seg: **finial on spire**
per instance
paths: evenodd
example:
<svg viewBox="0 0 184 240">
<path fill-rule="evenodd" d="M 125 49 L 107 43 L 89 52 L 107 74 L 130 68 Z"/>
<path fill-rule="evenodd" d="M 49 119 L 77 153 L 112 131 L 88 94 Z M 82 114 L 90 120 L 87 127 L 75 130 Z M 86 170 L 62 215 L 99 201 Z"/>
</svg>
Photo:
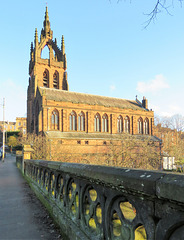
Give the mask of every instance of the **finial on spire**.
<svg viewBox="0 0 184 240">
<path fill-rule="evenodd" d="M 64 36 L 62 34 L 62 38 L 61 49 L 63 56 L 65 53 L 65 47 L 64 40 Z"/>
<path fill-rule="evenodd" d="M 48 11 L 48 7 L 46 6 L 45 19 L 44 23 L 44 27 L 47 26 L 51 27 L 50 26 L 49 18 Z"/>
<path fill-rule="evenodd" d="M 46 5 L 45 18 L 43 25 L 44 27 L 45 36 L 49 35 L 50 37 L 52 34 L 50 27 L 50 24 L 48 12 L 48 8 Z"/>
<path fill-rule="evenodd" d="M 37 46 L 38 42 L 38 38 L 37 27 L 35 30 L 35 46 Z"/>
<path fill-rule="evenodd" d="M 32 61 L 33 51 L 33 42 L 31 42 L 30 54 L 30 58 Z"/>
<path fill-rule="evenodd" d="M 46 6 L 45 19 L 47 18 L 48 19 L 49 18 L 48 13 L 48 7 Z"/>
</svg>

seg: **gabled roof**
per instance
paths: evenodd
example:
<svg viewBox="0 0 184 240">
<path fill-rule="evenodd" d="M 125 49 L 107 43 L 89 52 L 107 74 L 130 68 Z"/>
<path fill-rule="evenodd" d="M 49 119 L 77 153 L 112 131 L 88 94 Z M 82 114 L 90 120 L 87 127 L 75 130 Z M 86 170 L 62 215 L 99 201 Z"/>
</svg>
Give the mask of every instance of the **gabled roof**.
<svg viewBox="0 0 184 240">
<path fill-rule="evenodd" d="M 148 110 L 144 108 L 137 102 L 133 100 L 129 100 L 117 98 L 108 97 L 95 95 L 82 93 L 72 92 L 67 91 L 63 90 L 54 89 L 42 87 L 39 87 L 39 91 L 41 96 L 45 96 L 47 100 L 54 100 L 60 102 L 70 102 L 78 104 L 79 103 L 83 104 L 96 105 L 107 107 L 114 107 L 124 109 L 140 110 L 144 111 L 148 111 Z"/>
</svg>

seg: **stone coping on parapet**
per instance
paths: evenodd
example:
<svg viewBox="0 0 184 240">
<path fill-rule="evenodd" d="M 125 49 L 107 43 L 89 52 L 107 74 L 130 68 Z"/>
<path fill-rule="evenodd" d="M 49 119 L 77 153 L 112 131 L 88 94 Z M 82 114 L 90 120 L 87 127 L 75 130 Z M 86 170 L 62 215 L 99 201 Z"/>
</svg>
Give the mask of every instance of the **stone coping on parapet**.
<svg viewBox="0 0 184 240">
<path fill-rule="evenodd" d="M 27 160 L 27 164 L 31 163 L 41 167 L 42 166 L 48 168 L 53 169 L 53 171 L 60 171 L 63 173 L 69 174 L 74 177 L 88 180 L 91 182 L 113 188 L 115 190 L 120 190 L 124 192 L 128 192 L 132 194 L 136 194 L 149 197 L 153 198 L 165 199 L 183 204 L 184 204 L 184 175 L 178 174 L 167 173 L 160 171 L 155 171 L 135 169 L 120 168 L 116 167 L 111 167 L 95 165 L 91 165 L 71 163 L 49 161 L 37 160 Z"/>
<path fill-rule="evenodd" d="M 124 134 L 120 134 L 102 133 L 95 133 L 77 132 L 70 132 L 52 131 L 45 131 L 44 133 L 48 138 L 53 139 L 92 139 L 98 140 L 96 139 L 111 140 L 120 140 L 129 139 L 133 139 L 142 140 L 140 141 L 148 140 L 156 142 L 161 142 L 161 139 L 158 138 L 154 136 L 146 135 L 138 135 Z"/>
</svg>

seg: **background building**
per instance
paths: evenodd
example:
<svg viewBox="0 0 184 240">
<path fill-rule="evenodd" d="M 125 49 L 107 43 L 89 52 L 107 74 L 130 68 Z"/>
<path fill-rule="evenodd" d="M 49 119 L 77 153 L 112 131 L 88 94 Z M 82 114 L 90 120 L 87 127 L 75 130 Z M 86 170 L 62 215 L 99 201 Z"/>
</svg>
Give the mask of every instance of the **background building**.
<svg viewBox="0 0 184 240">
<path fill-rule="evenodd" d="M 17 117 L 16 120 L 16 122 L 13 122 L 5 121 L 5 123 L 2 121 L 0 121 L 0 145 L 4 144 L 3 143 L 3 139 L 2 141 L 3 135 L 3 126 L 5 126 L 5 138 L 7 141 L 7 133 L 10 132 L 21 132 L 22 136 L 26 136 L 27 132 L 27 118 L 25 117 Z"/>
<path fill-rule="evenodd" d="M 16 131 L 20 131 L 23 135 L 24 137 L 27 133 L 27 118 L 23 117 L 17 117 L 16 120 Z"/>
</svg>

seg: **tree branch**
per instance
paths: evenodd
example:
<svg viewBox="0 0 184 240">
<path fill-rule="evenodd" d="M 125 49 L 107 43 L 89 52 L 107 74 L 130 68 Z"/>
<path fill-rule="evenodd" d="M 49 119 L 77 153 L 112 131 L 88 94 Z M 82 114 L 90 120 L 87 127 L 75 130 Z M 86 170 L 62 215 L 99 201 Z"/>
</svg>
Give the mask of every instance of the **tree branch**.
<svg viewBox="0 0 184 240">
<path fill-rule="evenodd" d="M 154 22 L 157 17 L 158 14 L 163 10 L 168 14 L 172 16 L 172 14 L 168 11 L 170 10 L 168 10 L 170 6 L 166 6 L 166 2 L 168 1 L 165 0 L 157 0 L 156 4 L 154 8 L 149 14 L 144 14 L 147 15 L 149 19 L 144 23 L 146 24 L 144 28 L 146 28 L 151 24 L 149 23 Z M 182 1 L 184 0 L 179 0 L 180 4 L 182 4 Z M 173 1 L 175 0 L 172 0 L 172 4 L 173 6 Z"/>
</svg>

